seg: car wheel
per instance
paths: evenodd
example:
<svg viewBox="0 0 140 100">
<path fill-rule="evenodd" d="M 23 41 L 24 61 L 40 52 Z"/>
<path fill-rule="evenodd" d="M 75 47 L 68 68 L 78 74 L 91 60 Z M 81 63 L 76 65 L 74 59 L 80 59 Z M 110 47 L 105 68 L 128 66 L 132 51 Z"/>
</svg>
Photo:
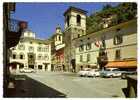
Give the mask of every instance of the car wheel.
<svg viewBox="0 0 140 100">
<path fill-rule="evenodd" d="M 111 75 L 110 78 L 113 78 L 113 75 Z"/>
<path fill-rule="evenodd" d="M 126 79 L 126 74 L 124 72 L 121 76 L 121 79 Z"/>
</svg>

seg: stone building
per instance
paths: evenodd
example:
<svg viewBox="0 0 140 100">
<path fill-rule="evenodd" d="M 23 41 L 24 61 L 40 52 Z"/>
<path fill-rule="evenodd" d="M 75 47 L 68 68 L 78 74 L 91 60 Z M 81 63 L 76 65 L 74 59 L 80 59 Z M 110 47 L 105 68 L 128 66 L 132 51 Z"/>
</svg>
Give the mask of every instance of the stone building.
<svg viewBox="0 0 140 100">
<path fill-rule="evenodd" d="M 65 65 L 66 67 L 67 65 L 67 70 L 70 71 L 75 71 L 75 48 L 73 43 L 73 39 L 76 38 L 77 38 L 86 34 L 86 11 L 83 10 L 78 8 L 73 7 L 69 7 L 65 12 L 64 14 L 65 20 L 64 38 L 65 46 L 66 44 L 64 51 L 64 55 L 65 61 L 64 59 Z"/>
<path fill-rule="evenodd" d="M 135 64 L 132 65 L 132 67 L 135 66 L 136 68 L 137 52 L 137 21 L 138 20 L 134 19 L 127 22 L 121 23 L 117 25 L 103 29 L 99 31 L 85 35 L 79 38 L 74 39 L 73 41 L 75 45 L 76 50 L 75 48 L 76 55 L 75 53 L 76 59 L 76 69 L 77 71 L 83 69 L 81 68 L 87 67 L 98 68 L 103 66 L 99 66 L 99 64 L 102 60 L 102 58 L 105 62 L 105 63 L 103 67 L 107 64 L 108 66 L 110 62 L 121 61 L 127 61 L 127 64 L 129 60 L 135 60 Z M 116 66 L 118 65 L 114 65 L 114 67 Z M 128 63 L 127 65 L 129 66 Z M 119 66 L 121 66 L 120 64 Z M 125 67 L 124 65 L 123 67 Z"/>
<path fill-rule="evenodd" d="M 13 62 L 18 63 L 20 63 L 16 65 L 17 72 L 20 68 L 25 68 L 25 67 L 34 69 L 38 71 L 40 70 L 43 71 L 47 71 L 45 70 L 50 71 L 51 69 L 51 45 L 50 41 L 49 41 L 38 39 L 35 37 L 35 33 L 33 33 L 33 32 L 29 30 L 25 30 L 22 34 L 22 35 L 18 44 L 14 47 L 10 48 L 11 52 L 10 61 L 12 64 Z"/>
</svg>

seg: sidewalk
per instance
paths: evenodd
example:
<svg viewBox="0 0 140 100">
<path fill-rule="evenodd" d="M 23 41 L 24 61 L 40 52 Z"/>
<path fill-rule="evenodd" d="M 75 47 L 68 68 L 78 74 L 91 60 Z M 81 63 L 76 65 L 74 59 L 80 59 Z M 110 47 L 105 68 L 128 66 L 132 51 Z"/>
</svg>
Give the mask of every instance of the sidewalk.
<svg viewBox="0 0 140 100">
<path fill-rule="evenodd" d="M 57 98 L 62 98 L 66 97 L 66 95 L 54 89 L 53 88 L 46 85 L 27 76 L 23 76 L 27 79 L 25 80 L 15 80 L 15 88 L 13 89 L 7 89 L 8 93 L 8 97 L 7 95 L 8 99 L 9 97 L 14 98 L 12 97 L 17 98 L 37 98 L 35 97 L 39 98 L 37 97 L 42 98 L 42 97 L 49 98 L 54 98 L 59 97 Z M 21 77 L 20 79 L 22 79 Z"/>
<path fill-rule="evenodd" d="M 26 81 L 26 77 L 27 76 L 23 75 L 18 76 L 20 75 L 16 76 L 14 83 L 13 81 L 14 85 L 14 88 L 7 88 L 7 97 L 22 97 L 27 96 L 27 86 L 29 85 L 27 79 Z"/>
</svg>

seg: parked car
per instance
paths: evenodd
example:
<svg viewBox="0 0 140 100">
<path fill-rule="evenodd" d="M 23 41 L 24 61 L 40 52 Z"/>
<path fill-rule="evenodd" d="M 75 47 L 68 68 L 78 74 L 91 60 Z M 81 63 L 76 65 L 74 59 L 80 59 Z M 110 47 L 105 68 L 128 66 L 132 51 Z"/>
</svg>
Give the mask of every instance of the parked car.
<svg viewBox="0 0 140 100">
<path fill-rule="evenodd" d="M 100 76 L 103 77 L 120 77 L 123 72 L 124 71 L 121 71 L 117 68 L 113 68 L 109 69 L 103 70 L 100 72 Z"/>
<path fill-rule="evenodd" d="M 134 75 L 135 74 L 136 76 L 137 72 L 138 71 L 123 71 L 121 75 L 122 80 L 123 79 L 126 79 L 126 76 L 129 75 Z"/>
<path fill-rule="evenodd" d="M 94 69 L 90 70 L 87 74 L 88 77 L 96 77 L 100 76 L 100 71 L 97 69 Z"/>
<path fill-rule="evenodd" d="M 30 73 L 35 72 L 35 70 L 31 68 L 24 68 L 20 69 L 20 72 L 23 73 Z"/>
<path fill-rule="evenodd" d="M 84 69 L 80 71 L 77 73 L 79 77 L 80 76 L 87 76 L 88 72 L 92 69 L 90 68 L 84 68 Z"/>
</svg>

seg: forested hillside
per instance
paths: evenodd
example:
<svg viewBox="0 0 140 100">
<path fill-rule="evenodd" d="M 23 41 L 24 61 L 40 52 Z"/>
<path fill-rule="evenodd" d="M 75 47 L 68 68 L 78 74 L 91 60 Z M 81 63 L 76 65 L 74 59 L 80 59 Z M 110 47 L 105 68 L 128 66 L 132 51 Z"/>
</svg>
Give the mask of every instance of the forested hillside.
<svg viewBox="0 0 140 100">
<path fill-rule="evenodd" d="M 110 18 L 111 22 L 108 27 L 124 22 L 128 21 L 129 20 L 133 19 L 137 17 L 137 4 L 135 3 L 121 3 L 117 5 L 118 6 L 112 7 L 112 6 L 108 4 L 104 6 L 102 10 L 93 14 L 91 14 L 91 15 L 87 17 L 87 24 L 86 22 L 87 28 L 87 33 L 95 32 L 100 30 L 103 29 L 103 21 L 105 24 L 104 20 L 108 18 Z"/>
</svg>

